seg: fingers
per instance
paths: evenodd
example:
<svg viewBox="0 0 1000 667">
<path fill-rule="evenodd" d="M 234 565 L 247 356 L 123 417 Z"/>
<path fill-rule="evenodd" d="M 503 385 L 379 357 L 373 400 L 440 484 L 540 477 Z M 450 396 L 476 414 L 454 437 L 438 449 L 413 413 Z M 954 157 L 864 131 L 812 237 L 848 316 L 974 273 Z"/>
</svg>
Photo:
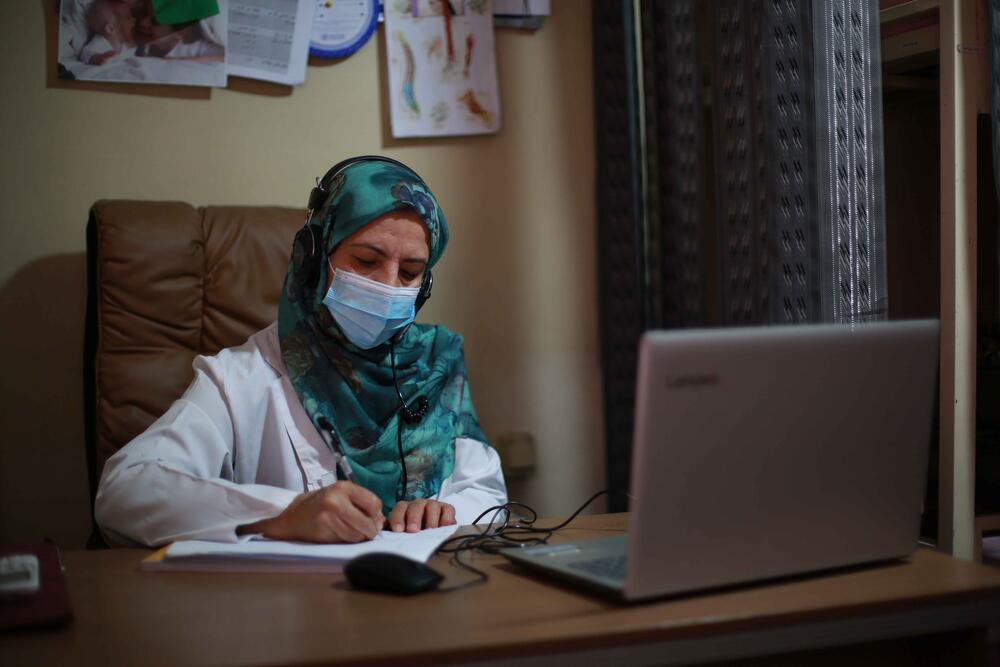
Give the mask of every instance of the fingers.
<svg viewBox="0 0 1000 667">
<path fill-rule="evenodd" d="M 447 503 L 440 503 L 442 508 L 440 525 L 443 526 L 452 525 L 456 525 L 455 509 L 453 506 Z"/>
<path fill-rule="evenodd" d="M 394 532 L 416 532 L 420 530 L 423 519 L 423 511 L 427 501 L 422 499 L 413 502 L 401 501 L 397 502 L 390 514 L 389 520 L 391 528 Z"/>
<path fill-rule="evenodd" d="M 297 496 L 281 515 L 261 524 L 263 534 L 276 539 L 298 539 L 317 542 L 341 542 L 354 543 L 375 538 L 385 525 L 392 531 L 416 533 L 423 529 L 456 524 L 455 509 L 452 505 L 435 500 L 419 499 L 411 502 L 401 501 L 396 503 L 388 518 L 384 519 L 381 513 L 382 503 L 376 495 L 364 488 L 349 482 L 340 482 L 335 485 Z"/>
<path fill-rule="evenodd" d="M 378 498 L 365 489 L 349 483 L 339 483 L 315 492 L 310 502 L 304 502 L 299 512 L 301 523 L 299 539 L 322 542 L 346 542 L 353 543 L 375 538 L 382 528 L 381 504 Z M 377 512 L 376 518 L 367 513 L 372 510 Z"/>
<path fill-rule="evenodd" d="M 362 535 L 364 539 L 372 539 L 380 532 L 382 523 L 382 518 L 379 514 L 377 521 L 365 514 L 356 507 L 350 504 L 343 509 L 338 516 L 347 527 L 356 531 Z"/>
<path fill-rule="evenodd" d="M 327 526 L 328 534 L 326 539 L 322 540 L 323 542 L 338 543 L 355 543 L 365 541 L 365 535 L 344 521 L 343 517 L 335 516 L 331 516 Z"/>
<path fill-rule="evenodd" d="M 338 537 L 343 541 L 353 543 L 373 539 L 379 532 L 382 523 L 377 524 L 353 506 L 349 505 L 331 517 L 331 526 Z"/>
<path fill-rule="evenodd" d="M 424 515 L 427 504 L 426 499 L 420 499 L 410 502 L 405 514 L 405 530 L 412 533 L 417 532 L 421 529 Z"/>
<path fill-rule="evenodd" d="M 456 525 L 455 508 L 449 504 L 434 500 L 420 499 L 412 502 L 400 501 L 396 503 L 388 518 L 389 528 L 395 532 L 417 532 L 422 529 L 451 525 Z"/>
<path fill-rule="evenodd" d="M 339 516 L 345 526 L 363 535 L 365 539 L 372 539 L 380 532 L 383 522 L 381 511 L 381 501 L 371 492 L 357 485 L 348 483 L 342 487 L 344 507 L 340 508 Z"/>
<path fill-rule="evenodd" d="M 432 501 L 425 506 L 423 521 L 423 528 L 434 528 L 439 527 L 442 510 L 442 505 L 440 502 Z"/>
<path fill-rule="evenodd" d="M 382 520 L 382 503 L 379 497 L 364 487 L 348 482 L 344 483 L 352 504 L 365 514 L 373 519 L 377 519 L 378 524 L 381 526 Z"/>
<path fill-rule="evenodd" d="M 433 528 L 455 524 L 455 510 L 453 506 L 449 504 L 434 500 L 428 500 L 425 508 L 423 518 L 423 528 Z"/>
<path fill-rule="evenodd" d="M 391 511 L 388 519 L 391 530 L 395 532 L 401 532 L 404 528 L 405 514 L 409 503 L 405 501 L 398 501 Z"/>
<path fill-rule="evenodd" d="M 406 532 L 415 532 L 421 529 L 434 528 L 446 525 L 452 525 L 456 524 L 454 507 L 449 504 L 434 500 L 421 499 L 410 503 L 405 512 Z"/>
</svg>

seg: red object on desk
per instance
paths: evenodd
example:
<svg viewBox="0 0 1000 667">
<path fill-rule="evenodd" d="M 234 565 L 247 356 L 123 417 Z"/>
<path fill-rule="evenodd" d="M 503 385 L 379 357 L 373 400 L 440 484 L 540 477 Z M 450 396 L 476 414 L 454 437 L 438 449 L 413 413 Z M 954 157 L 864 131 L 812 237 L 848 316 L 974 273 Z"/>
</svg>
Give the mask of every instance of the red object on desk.
<svg viewBox="0 0 1000 667">
<path fill-rule="evenodd" d="M 59 555 L 58 548 L 53 544 L 44 543 L 36 545 L 22 545 L 0 546 L 0 556 L 15 554 L 34 554 L 39 560 L 39 592 L 22 596 L 0 598 L 0 631 L 5 631 L 63 625 L 69 623 L 73 617 L 72 609 Z"/>
</svg>

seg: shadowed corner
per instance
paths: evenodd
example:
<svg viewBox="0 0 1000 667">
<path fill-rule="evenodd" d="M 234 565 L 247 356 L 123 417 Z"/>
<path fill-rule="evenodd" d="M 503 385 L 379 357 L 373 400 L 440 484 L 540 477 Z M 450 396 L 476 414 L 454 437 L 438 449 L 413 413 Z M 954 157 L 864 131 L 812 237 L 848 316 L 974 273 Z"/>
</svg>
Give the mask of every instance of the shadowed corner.
<svg viewBox="0 0 1000 667">
<path fill-rule="evenodd" d="M 310 54 L 308 60 L 308 67 L 318 67 L 325 68 L 335 66 L 346 60 L 349 56 L 338 58 L 323 58 Z"/>
<path fill-rule="evenodd" d="M 0 451 L 0 541 L 39 541 L 48 536 L 64 547 L 81 548 L 91 527 L 84 446 L 81 383 L 86 281 L 84 252 L 43 257 L 25 265 L 0 288 L 0 320 L 5 323 L 0 332 L 0 362 L 6 370 L 5 400 L 7 404 L 0 418 L 5 439 Z"/>
<path fill-rule="evenodd" d="M 293 93 L 295 88 L 294 86 L 273 82 L 237 76 L 229 74 L 227 82 L 227 89 L 236 92 L 260 96 L 273 97 L 290 97 Z"/>
</svg>

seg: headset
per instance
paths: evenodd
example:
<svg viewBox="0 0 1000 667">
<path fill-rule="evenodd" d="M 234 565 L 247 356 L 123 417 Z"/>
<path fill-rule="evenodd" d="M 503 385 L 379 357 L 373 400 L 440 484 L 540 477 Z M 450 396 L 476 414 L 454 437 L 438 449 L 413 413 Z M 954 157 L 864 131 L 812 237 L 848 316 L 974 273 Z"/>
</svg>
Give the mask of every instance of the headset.
<svg viewBox="0 0 1000 667">
<path fill-rule="evenodd" d="M 319 229 L 320 225 L 312 224 L 314 212 L 320 210 L 330 194 L 330 185 L 333 179 L 349 167 L 357 163 L 372 161 L 382 162 L 402 168 L 422 182 L 424 181 L 411 167 L 389 157 L 374 155 L 363 155 L 345 159 L 332 166 L 321 179 L 317 179 L 316 185 L 311 191 L 308 200 L 306 222 L 294 237 L 292 257 L 295 269 L 299 274 L 300 281 L 310 286 L 315 286 L 319 278 L 321 265 L 325 257 L 320 246 L 322 238 Z M 415 304 L 415 310 L 419 311 L 425 302 L 430 298 L 433 285 L 433 277 L 429 267 L 425 269 Z"/>
<path fill-rule="evenodd" d="M 292 263 L 300 281 L 309 286 L 315 286 L 319 279 L 321 264 L 326 258 L 320 246 L 322 238 L 318 225 L 312 224 L 314 213 L 322 208 L 329 196 L 331 181 L 349 167 L 360 162 L 375 161 L 382 162 L 402 168 L 422 182 L 424 181 L 413 169 L 398 161 L 384 156 L 363 155 L 345 159 L 332 166 L 310 192 L 305 225 L 296 233 L 293 242 Z M 420 395 L 409 406 L 403 397 L 398 383 L 395 360 L 395 346 L 405 332 L 405 328 L 390 339 L 390 356 L 393 382 L 399 401 L 400 420 L 410 425 L 418 424 L 428 412 L 429 402 L 426 396 Z M 429 266 L 424 272 L 420 288 L 415 301 L 415 310 L 419 311 L 432 294 L 433 278 Z M 397 494 L 397 500 L 404 499 L 408 482 L 408 476 L 402 444 L 402 426 L 397 429 L 397 446 L 401 465 L 400 488 Z"/>
</svg>

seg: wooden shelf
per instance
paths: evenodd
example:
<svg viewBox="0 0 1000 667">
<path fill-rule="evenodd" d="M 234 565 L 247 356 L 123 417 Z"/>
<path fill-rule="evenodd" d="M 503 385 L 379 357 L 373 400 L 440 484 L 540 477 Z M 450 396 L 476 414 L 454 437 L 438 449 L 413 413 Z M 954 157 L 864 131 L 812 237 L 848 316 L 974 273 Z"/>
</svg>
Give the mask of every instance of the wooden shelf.
<svg viewBox="0 0 1000 667">
<path fill-rule="evenodd" d="M 879 15 L 880 25 L 883 26 L 925 16 L 937 12 L 939 8 L 939 0 L 910 0 L 905 2 L 880 10 Z"/>
<path fill-rule="evenodd" d="M 897 74 L 923 69 L 938 64 L 940 43 L 939 4 L 938 0 L 911 0 L 880 10 L 881 56 L 884 71 Z"/>
</svg>

